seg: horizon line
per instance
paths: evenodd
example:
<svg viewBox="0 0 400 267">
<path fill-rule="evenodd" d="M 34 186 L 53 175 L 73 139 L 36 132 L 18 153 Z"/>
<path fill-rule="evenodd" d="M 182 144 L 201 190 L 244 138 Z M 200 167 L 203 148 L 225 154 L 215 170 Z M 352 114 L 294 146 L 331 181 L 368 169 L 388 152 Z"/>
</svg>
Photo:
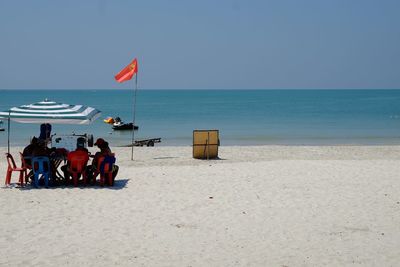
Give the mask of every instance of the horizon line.
<svg viewBox="0 0 400 267">
<path fill-rule="evenodd" d="M 166 88 L 162 89 L 152 88 L 138 88 L 138 90 L 155 91 L 160 91 L 164 90 L 173 91 L 171 90 L 180 91 L 196 91 L 205 90 L 203 91 L 210 90 L 224 90 L 228 91 L 243 90 L 253 90 L 251 91 L 260 90 L 272 90 L 270 91 L 277 90 L 400 90 L 400 88 L 197 88 L 193 89 L 175 88 Z M 40 88 L 42 89 L 34 88 L 15 88 L 11 89 L 7 88 L 0 88 L 0 91 L 14 91 L 12 90 L 21 91 L 31 91 L 29 90 L 44 91 L 54 90 L 61 91 L 75 91 L 79 90 L 90 91 L 106 91 L 108 90 L 113 91 L 132 90 L 135 88 L 84 88 L 80 89 L 76 88 L 65 88 L 61 89 L 47 88 Z"/>
</svg>

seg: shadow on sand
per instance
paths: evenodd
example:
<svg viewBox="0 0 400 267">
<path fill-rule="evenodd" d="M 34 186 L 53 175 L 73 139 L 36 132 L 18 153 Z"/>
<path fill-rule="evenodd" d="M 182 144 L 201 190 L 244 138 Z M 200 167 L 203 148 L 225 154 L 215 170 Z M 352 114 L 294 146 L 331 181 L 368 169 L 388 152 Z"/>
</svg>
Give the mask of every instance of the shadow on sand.
<svg viewBox="0 0 400 267">
<path fill-rule="evenodd" d="M 125 188 L 127 184 L 130 179 L 116 179 L 114 182 L 114 186 L 106 186 L 102 187 L 97 182 L 96 185 L 90 185 L 84 186 L 81 184 L 76 187 L 72 185 L 67 186 L 65 185 L 56 185 L 50 186 L 47 188 L 43 185 L 41 185 L 37 188 L 30 184 L 23 186 L 25 187 L 20 187 L 18 184 L 14 183 L 12 184 L 8 187 L 2 187 L 2 189 L 20 189 L 21 191 L 30 190 L 42 190 L 40 189 L 47 190 L 61 189 L 70 190 L 77 189 L 90 190 L 94 189 L 99 190 L 120 190 Z"/>
<path fill-rule="evenodd" d="M 203 158 L 196 158 L 196 160 L 205 161 L 211 161 L 209 162 L 214 161 L 221 161 L 228 160 L 223 158 L 217 157 L 215 158 L 209 158 L 211 159 Z"/>
</svg>

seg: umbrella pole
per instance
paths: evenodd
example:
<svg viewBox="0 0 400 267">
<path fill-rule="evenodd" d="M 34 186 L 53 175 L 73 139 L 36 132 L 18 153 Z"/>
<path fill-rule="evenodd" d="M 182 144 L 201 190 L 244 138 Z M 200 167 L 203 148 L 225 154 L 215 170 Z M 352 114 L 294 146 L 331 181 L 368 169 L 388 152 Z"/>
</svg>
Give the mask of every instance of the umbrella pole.
<svg viewBox="0 0 400 267">
<path fill-rule="evenodd" d="M 133 127 L 132 131 L 131 148 L 131 160 L 133 160 L 133 156 L 134 138 L 135 119 L 136 105 L 136 93 L 138 88 L 137 81 L 138 80 L 137 77 L 138 73 L 136 73 L 135 78 L 135 85 L 133 97 Z"/>
<path fill-rule="evenodd" d="M 8 123 L 8 153 L 10 153 L 10 118 L 11 110 L 9 110 Z"/>
</svg>

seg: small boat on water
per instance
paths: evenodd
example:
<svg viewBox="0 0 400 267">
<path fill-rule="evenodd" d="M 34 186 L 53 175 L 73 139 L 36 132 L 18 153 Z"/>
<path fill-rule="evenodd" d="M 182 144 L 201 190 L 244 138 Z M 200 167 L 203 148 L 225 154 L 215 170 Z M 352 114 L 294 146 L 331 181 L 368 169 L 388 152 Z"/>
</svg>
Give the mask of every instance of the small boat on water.
<svg viewBox="0 0 400 267">
<path fill-rule="evenodd" d="M 130 122 L 132 123 L 125 123 L 118 117 L 115 118 L 109 117 L 104 120 L 105 123 L 112 124 L 112 129 L 115 130 L 137 130 L 140 128 L 137 126 L 132 124 L 134 123 Z"/>
<path fill-rule="evenodd" d="M 119 123 L 114 123 L 112 127 L 113 130 L 133 130 L 131 129 L 138 130 L 139 128 L 139 127 L 135 125 L 132 124 L 134 123 L 125 123 L 121 122 Z"/>
</svg>

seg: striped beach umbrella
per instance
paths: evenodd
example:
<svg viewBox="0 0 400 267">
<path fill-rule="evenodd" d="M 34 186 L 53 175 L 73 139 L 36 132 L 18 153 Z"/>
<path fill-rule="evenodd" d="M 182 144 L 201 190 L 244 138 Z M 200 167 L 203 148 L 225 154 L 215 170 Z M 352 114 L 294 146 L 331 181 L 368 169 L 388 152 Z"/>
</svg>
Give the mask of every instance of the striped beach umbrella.
<svg viewBox="0 0 400 267">
<path fill-rule="evenodd" d="M 66 124 L 89 124 L 100 116 L 101 112 L 94 108 L 81 105 L 76 105 L 62 104 L 45 99 L 44 101 L 12 108 L 7 111 L 0 112 L 0 118 L 4 118 L 8 119 L 8 151 L 9 153 L 10 139 L 10 120 L 16 121 L 22 123 L 43 123 Z"/>
<path fill-rule="evenodd" d="M 7 111 L 0 112 L 0 117 L 9 119 L 22 123 L 44 123 L 67 124 L 89 124 L 100 116 L 101 112 L 94 108 L 81 105 L 75 105 L 63 104 L 52 101 L 45 99 L 47 100 L 27 105 L 23 105 L 18 107 L 14 107 Z"/>
</svg>

